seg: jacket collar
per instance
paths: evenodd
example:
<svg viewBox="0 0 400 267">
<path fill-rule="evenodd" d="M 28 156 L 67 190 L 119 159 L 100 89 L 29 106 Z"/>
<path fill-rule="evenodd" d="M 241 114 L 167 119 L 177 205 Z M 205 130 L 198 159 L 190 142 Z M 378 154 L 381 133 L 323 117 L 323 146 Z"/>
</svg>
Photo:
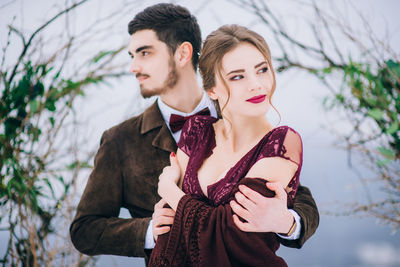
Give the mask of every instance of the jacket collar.
<svg viewBox="0 0 400 267">
<path fill-rule="evenodd" d="M 141 126 L 141 134 L 144 134 L 156 128 L 163 126 L 165 123 L 157 104 L 156 100 L 154 103 L 143 112 L 143 118 Z"/>
<path fill-rule="evenodd" d="M 141 126 L 141 134 L 143 135 L 152 130 L 157 128 L 161 128 L 158 133 L 152 141 L 152 145 L 154 146 L 170 152 L 175 152 L 177 148 L 175 141 L 172 136 L 171 133 L 166 124 L 159 109 L 156 100 L 150 107 L 145 110 L 143 114 L 143 118 Z"/>
</svg>

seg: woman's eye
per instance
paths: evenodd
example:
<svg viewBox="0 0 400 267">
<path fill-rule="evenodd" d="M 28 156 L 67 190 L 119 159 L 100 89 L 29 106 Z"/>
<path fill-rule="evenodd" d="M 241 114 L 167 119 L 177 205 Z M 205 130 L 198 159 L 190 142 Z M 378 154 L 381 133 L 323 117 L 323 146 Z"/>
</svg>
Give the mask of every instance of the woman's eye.
<svg viewBox="0 0 400 267">
<path fill-rule="evenodd" d="M 239 80 L 243 78 L 243 75 L 236 75 L 232 77 L 229 79 L 233 81 Z"/>
<path fill-rule="evenodd" d="M 258 72 L 259 73 L 264 73 L 268 71 L 268 67 L 263 67 L 265 68 L 261 68 Z"/>
</svg>

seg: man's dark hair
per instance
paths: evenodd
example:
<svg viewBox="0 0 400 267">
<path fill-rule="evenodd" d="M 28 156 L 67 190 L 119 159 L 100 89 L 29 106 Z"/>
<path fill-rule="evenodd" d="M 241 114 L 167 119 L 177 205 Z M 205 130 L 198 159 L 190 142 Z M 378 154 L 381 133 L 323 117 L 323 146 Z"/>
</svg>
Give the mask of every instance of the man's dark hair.
<svg viewBox="0 0 400 267">
<path fill-rule="evenodd" d="M 158 4 L 148 7 L 134 17 L 135 18 L 128 23 L 128 33 L 131 35 L 140 30 L 154 30 L 159 40 L 165 43 L 173 54 L 176 50 L 177 46 L 186 41 L 191 43 L 193 48 L 192 63 L 195 70 L 197 70 L 198 61 L 201 44 L 201 34 L 199 26 L 195 17 L 185 8 L 181 6 L 167 3 L 161 3 L 163 4 Z"/>
</svg>

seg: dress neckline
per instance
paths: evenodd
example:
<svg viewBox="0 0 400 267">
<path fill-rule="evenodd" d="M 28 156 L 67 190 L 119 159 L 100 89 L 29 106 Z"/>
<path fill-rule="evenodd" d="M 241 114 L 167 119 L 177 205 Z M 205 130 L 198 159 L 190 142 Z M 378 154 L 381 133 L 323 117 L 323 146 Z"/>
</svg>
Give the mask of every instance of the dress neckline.
<svg viewBox="0 0 400 267">
<path fill-rule="evenodd" d="M 225 174 L 225 175 L 215 182 L 207 186 L 206 191 L 207 189 L 207 195 L 204 193 L 199 180 L 198 176 L 198 172 L 203 165 L 206 159 L 210 157 L 213 153 L 213 151 L 216 146 L 216 136 L 214 127 L 213 125 L 220 119 L 216 119 L 209 124 L 210 126 L 211 136 L 213 139 L 208 142 L 209 144 L 209 149 L 210 153 L 209 153 L 203 158 L 201 163 L 195 173 L 195 182 L 196 182 L 202 196 L 206 198 L 210 197 L 210 193 L 212 190 L 212 188 L 216 187 L 221 183 L 227 179 L 232 171 L 238 167 L 239 163 L 243 162 L 244 159 L 250 155 L 253 150 L 255 150 L 264 139 L 269 137 L 270 134 L 277 129 L 282 127 L 284 126 L 279 126 L 272 129 L 265 134 L 251 149 L 247 152 L 230 168 L 228 170 Z"/>
</svg>

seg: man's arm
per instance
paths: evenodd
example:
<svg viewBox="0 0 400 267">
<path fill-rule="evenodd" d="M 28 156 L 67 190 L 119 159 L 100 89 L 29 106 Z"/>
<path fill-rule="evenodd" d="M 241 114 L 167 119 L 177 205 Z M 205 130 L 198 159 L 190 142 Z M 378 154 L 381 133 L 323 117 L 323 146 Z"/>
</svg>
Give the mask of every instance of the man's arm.
<svg viewBox="0 0 400 267">
<path fill-rule="evenodd" d="M 106 131 L 103 135 L 100 147 L 95 158 L 95 164 L 77 209 L 77 213 L 70 227 L 70 233 L 72 242 L 76 248 L 81 252 L 89 255 L 105 254 L 144 257 L 144 243 L 146 231 L 151 218 L 138 218 L 126 219 L 118 218 L 119 213 L 122 206 L 124 186 L 121 171 L 121 166 L 120 151 L 116 143 Z"/>
<path fill-rule="evenodd" d="M 278 237 L 280 243 L 288 247 L 297 248 L 301 248 L 304 244 L 315 232 L 319 224 L 319 214 L 318 209 L 310 191 L 307 187 L 299 185 L 294 201 L 293 210 L 295 210 L 301 219 L 301 226 L 300 237 L 295 240 L 289 240 Z"/>
</svg>

